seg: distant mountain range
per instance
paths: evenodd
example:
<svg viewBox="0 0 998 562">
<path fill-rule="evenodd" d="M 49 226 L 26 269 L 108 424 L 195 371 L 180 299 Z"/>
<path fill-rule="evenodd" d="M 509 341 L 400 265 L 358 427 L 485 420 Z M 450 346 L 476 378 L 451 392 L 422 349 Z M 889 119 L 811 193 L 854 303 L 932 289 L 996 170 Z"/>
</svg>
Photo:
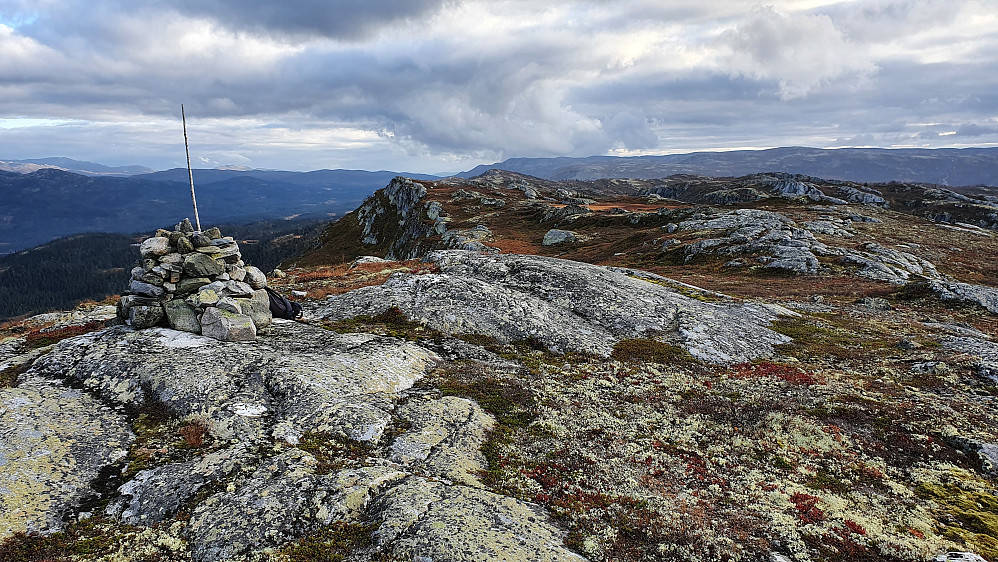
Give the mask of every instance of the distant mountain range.
<svg viewBox="0 0 998 562">
<path fill-rule="evenodd" d="M 83 175 L 54 168 L 43 168 L 26 174 L 0 171 L 0 254 L 14 252 L 63 236 L 84 232 L 107 232 L 122 233 L 145 232 L 175 224 L 187 216 L 193 218 L 187 169 L 178 169 L 123 177 Z M 194 170 L 201 221 L 204 226 L 222 223 L 241 223 L 293 216 L 325 217 L 350 211 L 368 196 L 401 173 L 391 171 L 325 170 L 301 172 L 222 170 Z M 414 174 L 416 178 L 432 179 L 433 176 Z"/>
<path fill-rule="evenodd" d="M 655 179 L 677 174 L 693 174 L 717 177 L 738 177 L 756 173 L 781 171 L 824 178 L 861 182 L 887 182 L 891 181 L 928 183 L 952 186 L 975 185 L 998 186 L 998 148 L 929 149 L 820 149 L 801 147 L 787 147 L 762 150 L 746 150 L 722 152 L 700 152 L 659 156 L 620 157 L 600 156 L 581 158 L 513 158 L 491 165 L 482 165 L 456 175 L 467 178 L 479 175 L 490 169 L 500 169 L 551 180 L 590 180 L 611 178 Z"/>
<path fill-rule="evenodd" d="M 0 160 L 0 170 L 21 173 L 30 173 L 40 169 L 53 168 L 83 175 L 98 176 L 128 176 L 152 172 L 152 169 L 141 166 L 125 166 L 111 167 L 96 163 L 81 161 L 63 157 L 50 157 L 46 158 L 19 160 Z"/>
<path fill-rule="evenodd" d="M 140 166 L 109 166 L 63 158 L 40 158 L 27 160 L 0 160 L 0 254 L 6 254 L 71 234 L 97 231 L 122 233 L 147 232 L 191 216 L 187 169 L 181 168 L 155 172 Z M 596 156 L 585 158 L 516 158 L 456 174 L 462 177 L 477 176 L 491 169 L 500 169 L 550 180 L 590 180 L 610 178 L 658 179 L 678 174 L 693 174 L 715 177 L 738 177 L 761 172 L 788 172 L 816 177 L 861 182 L 913 182 L 955 186 L 998 185 L 998 148 L 934 149 L 822 149 L 791 147 L 771 149 L 633 157 Z M 437 176 L 390 171 L 326 170 L 303 172 L 226 168 L 193 170 L 203 224 L 247 222 L 293 216 L 327 216 L 350 211 L 370 194 L 386 185 L 396 175 L 432 180 Z"/>
</svg>

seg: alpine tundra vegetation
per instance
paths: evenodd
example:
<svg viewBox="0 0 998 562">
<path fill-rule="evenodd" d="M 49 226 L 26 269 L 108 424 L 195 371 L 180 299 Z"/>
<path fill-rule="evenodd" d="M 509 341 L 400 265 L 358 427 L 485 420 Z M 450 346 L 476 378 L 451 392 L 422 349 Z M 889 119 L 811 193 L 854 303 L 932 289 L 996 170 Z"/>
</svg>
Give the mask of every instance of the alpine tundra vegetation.
<svg viewBox="0 0 998 562">
<path fill-rule="evenodd" d="M 92 304 L 0 325 L 0 560 L 324 560 L 915 561 L 998 557 L 998 426 L 994 407 L 998 391 L 998 200 L 993 189 L 843 182 L 777 173 L 731 178 L 678 176 L 657 180 L 549 181 L 500 170 L 469 179 L 415 180 L 399 177 L 324 231 L 319 243 L 265 282 L 276 290 L 305 292 L 306 322 L 275 321 L 252 341 L 222 341 L 166 328 L 119 325 L 113 304 Z"/>
</svg>

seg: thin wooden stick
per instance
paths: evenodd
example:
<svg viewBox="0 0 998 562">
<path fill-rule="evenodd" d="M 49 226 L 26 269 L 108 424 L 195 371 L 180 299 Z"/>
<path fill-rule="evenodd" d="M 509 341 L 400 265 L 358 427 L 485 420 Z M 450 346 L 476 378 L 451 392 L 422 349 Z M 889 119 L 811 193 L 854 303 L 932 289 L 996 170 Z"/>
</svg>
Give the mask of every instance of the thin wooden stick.
<svg viewBox="0 0 998 562">
<path fill-rule="evenodd" d="M 192 171 L 190 161 L 189 147 L 186 126 L 186 121 L 183 103 L 182 106 L 182 116 L 185 145 L 187 156 L 187 164 L 189 175 L 192 199 L 194 211 L 197 232 L 200 232 L 201 230 L 196 200 Z"/>
</svg>

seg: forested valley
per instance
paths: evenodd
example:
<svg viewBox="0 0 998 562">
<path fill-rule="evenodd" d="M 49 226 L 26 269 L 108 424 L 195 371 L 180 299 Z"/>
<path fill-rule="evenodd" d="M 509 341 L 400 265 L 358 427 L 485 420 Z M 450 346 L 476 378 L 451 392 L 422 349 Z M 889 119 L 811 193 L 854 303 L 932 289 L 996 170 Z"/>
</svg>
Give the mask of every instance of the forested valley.
<svg viewBox="0 0 998 562">
<path fill-rule="evenodd" d="M 88 300 L 100 301 L 122 292 L 127 287 L 130 270 L 139 256 L 138 249 L 133 246 L 152 233 L 130 235 L 107 233 L 86 233 L 60 238 L 34 248 L 0 257 L 0 321 L 50 311 L 71 309 L 79 303 Z M 243 225 L 217 225 L 224 235 L 233 237 L 239 242 L 244 261 L 268 272 L 285 259 L 300 254 L 312 244 L 327 221 L 310 219 L 306 220 L 272 220 Z"/>
</svg>

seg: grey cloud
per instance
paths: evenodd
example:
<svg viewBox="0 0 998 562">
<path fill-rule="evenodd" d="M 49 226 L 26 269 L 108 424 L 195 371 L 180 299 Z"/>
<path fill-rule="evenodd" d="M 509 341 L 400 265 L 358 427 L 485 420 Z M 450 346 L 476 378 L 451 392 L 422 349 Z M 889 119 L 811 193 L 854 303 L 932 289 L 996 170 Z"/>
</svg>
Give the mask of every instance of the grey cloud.
<svg viewBox="0 0 998 562">
<path fill-rule="evenodd" d="M 621 111 L 603 122 L 603 129 L 610 139 L 620 142 L 626 149 L 642 149 L 653 148 L 658 145 L 659 138 L 649 126 L 646 118 L 628 111 Z"/>
<path fill-rule="evenodd" d="M 186 14 L 210 18 L 222 26 L 266 34 L 306 35 L 335 38 L 360 39 L 384 26 L 406 20 L 424 18 L 449 5 L 456 4 L 456 0 L 285 0 L 280 1 L 266 0 L 171 0 L 166 3 Z"/>
<path fill-rule="evenodd" d="M 278 4 L 175 0 L 165 3 L 96 1 L 85 5 L 67 1 L 39 4 L 39 19 L 0 38 L 0 115 L 90 120 L 95 124 L 42 131 L 0 131 L 6 141 L 44 152 L 71 137 L 76 156 L 101 161 L 99 151 L 112 149 L 150 163 L 175 136 L 171 126 L 183 101 L 204 145 L 202 155 L 223 163 L 245 159 L 270 167 L 323 167 L 321 158 L 340 158 L 378 158 L 379 166 L 388 167 L 393 157 L 406 162 L 434 159 L 433 169 L 443 169 L 442 161 L 528 156 L 601 154 L 616 148 L 687 150 L 743 146 L 923 143 L 997 142 L 998 134 L 989 123 L 998 110 L 998 60 L 984 55 L 960 64 L 924 64 L 904 56 L 876 61 L 876 73 L 866 53 L 852 61 L 861 32 L 842 23 L 847 14 L 753 12 L 732 15 L 732 5 L 686 1 L 649 15 L 663 22 L 675 17 L 692 36 L 713 25 L 735 26 L 714 48 L 726 48 L 729 58 L 665 72 L 640 56 L 630 66 L 617 63 L 597 34 L 625 38 L 635 29 L 647 33 L 656 26 L 630 16 L 665 4 L 651 0 L 579 3 L 558 0 L 574 23 L 571 29 L 556 25 L 510 26 L 514 31 L 474 37 L 432 27 L 433 17 L 454 4 L 444 1 L 341 3 L 334 22 L 330 11 L 310 11 L 319 2 L 297 2 L 293 11 L 279 13 Z M 341 128 L 382 136 L 380 144 L 358 143 L 355 152 L 322 147 L 323 131 Z M 407 32 L 371 35 L 380 28 L 404 21 Z M 998 50 L 998 37 L 980 41 L 978 53 Z M 873 21 L 891 21 L 888 10 L 879 15 L 855 15 Z M 505 1 L 511 17 L 525 17 L 514 2 Z M 26 50 L 7 49 L 9 39 L 33 46 Z M 930 128 L 917 123 L 966 124 Z M 280 164 L 280 158 L 316 164 Z M 294 138 L 310 140 L 295 150 Z M 211 39 L 202 50 L 190 46 Z M 266 144 L 283 134 L 287 140 Z M 957 135 L 937 136 L 957 128 Z"/>
<path fill-rule="evenodd" d="M 998 127 L 992 126 L 981 125 L 974 123 L 968 123 L 970 124 L 961 125 L 956 131 L 956 136 L 967 137 L 978 137 L 986 135 L 998 135 Z"/>
<path fill-rule="evenodd" d="M 852 40 L 864 43 L 876 43 L 947 24 L 952 23 L 959 11 L 960 7 L 967 4 L 966 0 L 876 0 L 872 2 L 854 3 L 843 3 L 817 9 L 816 12 L 826 14 L 833 18 L 837 26 Z"/>
</svg>

